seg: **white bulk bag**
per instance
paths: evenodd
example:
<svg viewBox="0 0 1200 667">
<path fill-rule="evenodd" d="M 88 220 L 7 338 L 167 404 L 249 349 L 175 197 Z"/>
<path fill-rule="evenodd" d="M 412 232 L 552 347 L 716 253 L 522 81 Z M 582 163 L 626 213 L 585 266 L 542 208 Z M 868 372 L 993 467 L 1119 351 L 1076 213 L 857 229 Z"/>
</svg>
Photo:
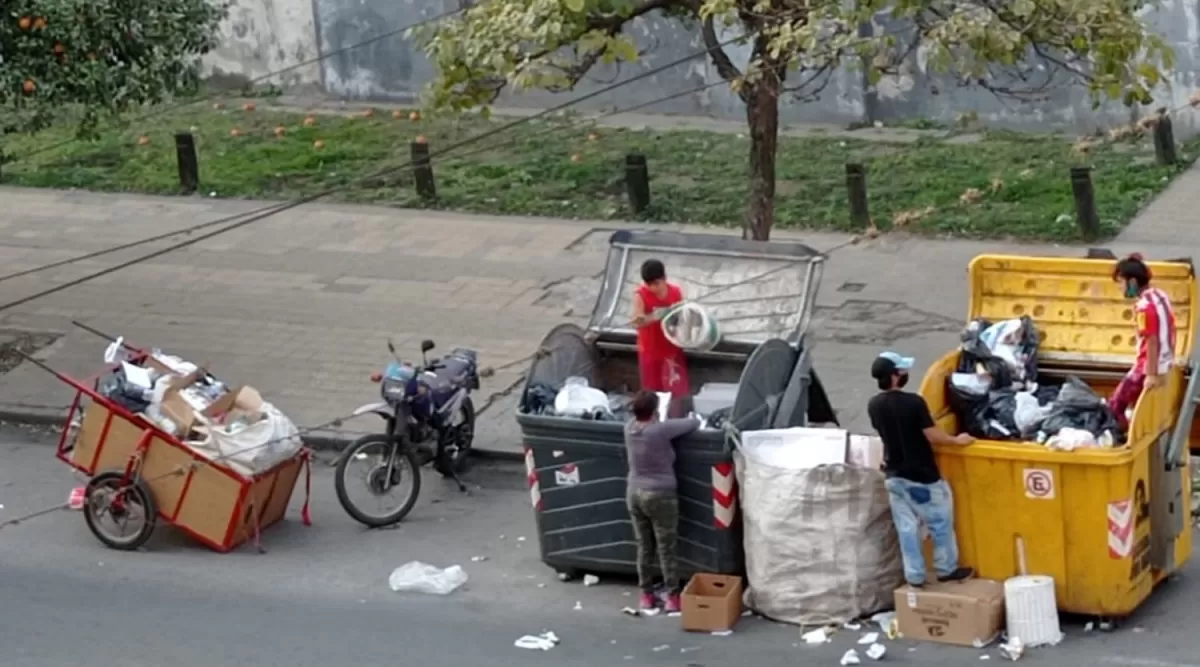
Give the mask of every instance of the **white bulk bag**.
<svg viewBox="0 0 1200 667">
<path fill-rule="evenodd" d="M 842 623 L 892 607 L 894 590 L 903 584 L 903 571 L 898 539 L 892 522 L 884 476 L 878 471 L 838 464 L 805 469 L 778 468 L 755 458 L 753 448 L 743 448 L 734 452 L 742 508 L 747 579 L 746 605 L 761 615 L 774 620 L 802 625 Z"/>
</svg>

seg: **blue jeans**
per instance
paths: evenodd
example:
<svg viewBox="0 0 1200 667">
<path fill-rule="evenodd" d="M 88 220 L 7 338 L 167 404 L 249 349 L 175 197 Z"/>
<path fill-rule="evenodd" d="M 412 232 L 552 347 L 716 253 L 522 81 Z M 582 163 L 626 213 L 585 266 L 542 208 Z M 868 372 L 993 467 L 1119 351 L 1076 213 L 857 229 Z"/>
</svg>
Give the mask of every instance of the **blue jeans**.
<svg viewBox="0 0 1200 667">
<path fill-rule="evenodd" d="M 932 484 L 921 484 L 893 476 L 886 481 L 890 505 L 901 548 L 905 579 L 909 584 L 920 585 L 926 582 L 926 566 L 920 527 L 923 522 L 931 534 L 934 545 L 934 566 L 939 577 L 946 577 L 958 568 L 958 553 L 954 524 L 952 491 L 944 479 Z"/>
</svg>

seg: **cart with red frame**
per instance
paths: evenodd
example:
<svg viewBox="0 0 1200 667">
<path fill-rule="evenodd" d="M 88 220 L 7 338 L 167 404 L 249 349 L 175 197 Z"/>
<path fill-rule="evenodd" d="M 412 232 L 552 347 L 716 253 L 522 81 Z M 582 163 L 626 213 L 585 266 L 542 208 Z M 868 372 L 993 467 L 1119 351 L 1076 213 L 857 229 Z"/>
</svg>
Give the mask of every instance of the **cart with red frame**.
<svg viewBox="0 0 1200 667">
<path fill-rule="evenodd" d="M 261 550 L 260 532 L 283 519 L 301 471 L 305 473 L 305 499 L 301 515 L 305 525 L 311 525 L 308 508 L 311 485 L 311 457 L 307 448 L 266 470 L 248 476 L 217 458 L 206 457 L 143 416 L 132 412 L 98 392 L 100 380 L 116 366 L 82 382 L 30 359 L 76 390 L 57 449 L 57 457 L 90 478 L 85 487 L 72 492 L 72 504 L 83 510 L 88 527 L 101 542 L 114 549 L 133 550 L 145 544 L 161 519 L 217 552 L 229 552 L 251 538 Z M 148 353 L 126 346 L 133 364 L 145 363 Z M 121 529 L 113 529 L 104 523 L 108 518 Z"/>
</svg>

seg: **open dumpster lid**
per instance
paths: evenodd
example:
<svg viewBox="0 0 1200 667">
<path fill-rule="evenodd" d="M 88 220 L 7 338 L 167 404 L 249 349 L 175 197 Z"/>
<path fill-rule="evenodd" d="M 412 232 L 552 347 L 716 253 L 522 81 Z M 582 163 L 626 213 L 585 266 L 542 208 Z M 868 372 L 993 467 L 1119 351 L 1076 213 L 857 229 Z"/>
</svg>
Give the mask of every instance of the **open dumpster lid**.
<svg viewBox="0 0 1200 667">
<path fill-rule="evenodd" d="M 631 324 L 633 291 L 641 283 L 640 268 L 644 261 L 655 257 L 664 263 L 670 281 L 680 285 L 686 298 L 705 306 L 719 322 L 724 340 L 758 344 L 773 337 L 795 344 L 807 330 L 819 285 L 824 256 L 814 248 L 797 242 L 769 242 L 747 241 L 728 235 L 623 230 L 613 233 L 602 285 L 588 328 L 596 331 L 635 333 Z"/>
</svg>

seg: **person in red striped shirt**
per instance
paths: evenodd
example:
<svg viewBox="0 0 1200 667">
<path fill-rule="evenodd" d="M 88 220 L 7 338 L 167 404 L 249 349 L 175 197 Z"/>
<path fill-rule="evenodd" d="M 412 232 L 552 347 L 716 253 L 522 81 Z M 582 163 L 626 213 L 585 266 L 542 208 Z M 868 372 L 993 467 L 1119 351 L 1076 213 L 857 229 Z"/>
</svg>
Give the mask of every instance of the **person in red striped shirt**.
<svg viewBox="0 0 1200 667">
<path fill-rule="evenodd" d="M 1109 406 L 1123 427 L 1128 428 L 1129 411 L 1135 406 L 1143 391 L 1163 385 L 1173 363 L 1176 338 L 1176 320 L 1170 301 L 1166 293 L 1151 285 L 1152 274 L 1141 255 L 1136 253 L 1119 261 L 1114 268 L 1113 279 L 1121 283 L 1126 297 L 1135 300 L 1135 315 L 1137 354 L 1135 363 L 1118 385 L 1109 400 Z"/>
</svg>

